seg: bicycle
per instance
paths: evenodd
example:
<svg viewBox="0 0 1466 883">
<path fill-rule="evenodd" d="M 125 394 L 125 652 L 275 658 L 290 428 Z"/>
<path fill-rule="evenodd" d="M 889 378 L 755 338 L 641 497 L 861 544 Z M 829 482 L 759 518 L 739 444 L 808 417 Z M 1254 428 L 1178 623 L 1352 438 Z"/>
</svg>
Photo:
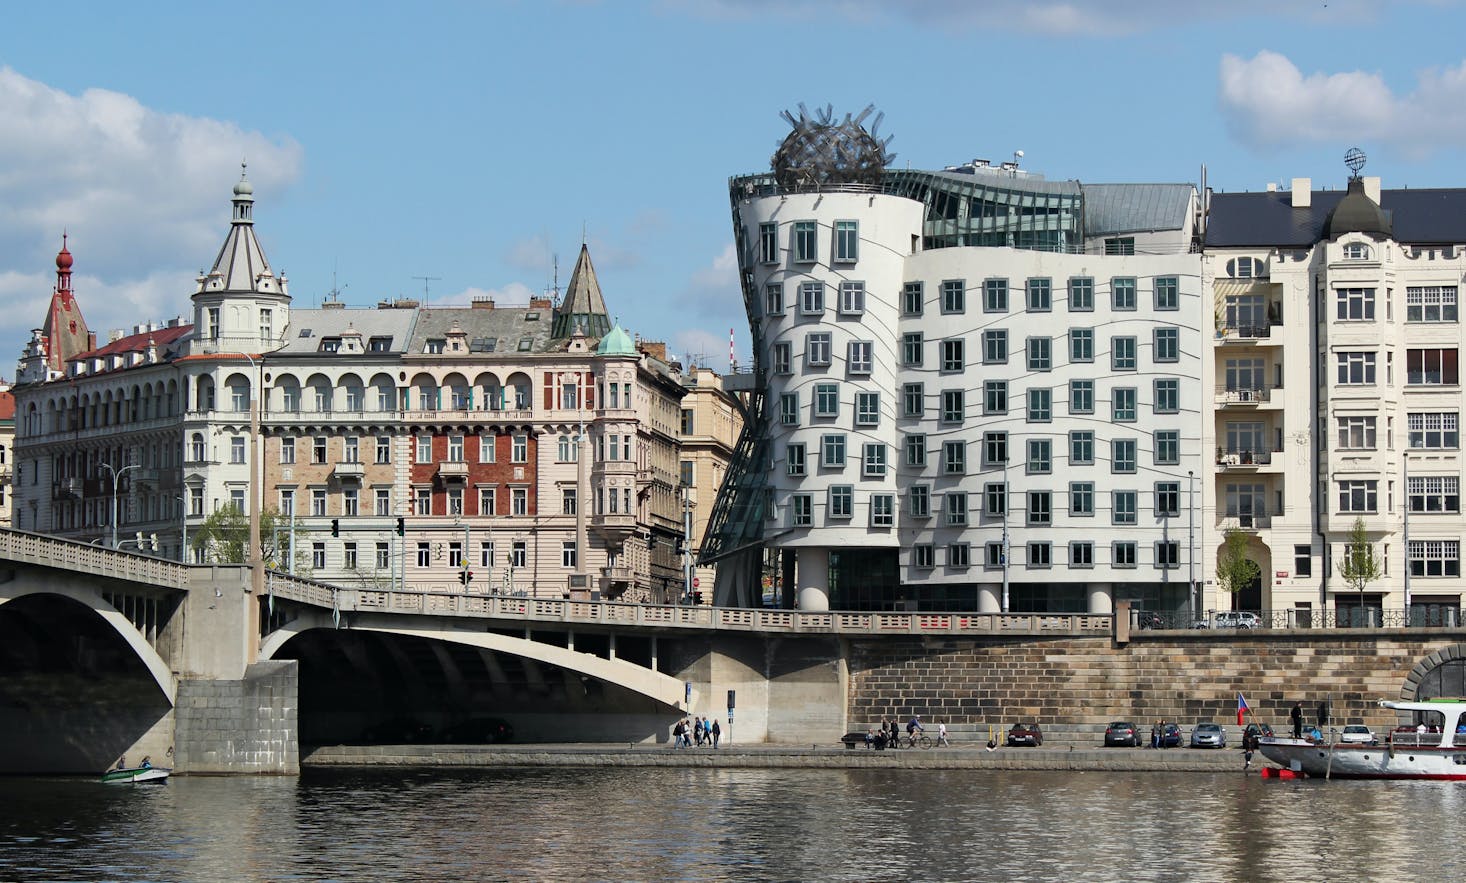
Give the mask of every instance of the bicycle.
<svg viewBox="0 0 1466 883">
<path fill-rule="evenodd" d="M 917 731 L 907 736 L 904 742 L 904 747 L 909 748 L 914 748 L 918 747 L 928 750 L 933 747 L 933 740 L 922 731 Z"/>
</svg>

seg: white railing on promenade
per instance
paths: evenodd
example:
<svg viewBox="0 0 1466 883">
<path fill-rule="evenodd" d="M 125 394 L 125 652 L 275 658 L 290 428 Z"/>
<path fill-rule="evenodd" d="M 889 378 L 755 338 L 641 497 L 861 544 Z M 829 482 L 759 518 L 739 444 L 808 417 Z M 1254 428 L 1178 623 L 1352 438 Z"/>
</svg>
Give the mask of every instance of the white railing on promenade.
<svg viewBox="0 0 1466 883">
<path fill-rule="evenodd" d="M 0 559 L 37 564 L 164 587 L 182 589 L 187 587 L 188 568 L 180 563 L 143 554 L 115 550 L 95 545 L 8 529 L 0 529 Z"/>
</svg>

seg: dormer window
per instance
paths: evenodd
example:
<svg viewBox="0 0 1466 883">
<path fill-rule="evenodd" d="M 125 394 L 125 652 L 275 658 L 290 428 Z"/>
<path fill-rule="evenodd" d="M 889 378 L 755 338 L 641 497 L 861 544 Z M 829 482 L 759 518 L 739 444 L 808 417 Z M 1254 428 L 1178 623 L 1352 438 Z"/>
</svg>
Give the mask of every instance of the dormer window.
<svg viewBox="0 0 1466 883">
<path fill-rule="evenodd" d="M 323 353 L 336 353 L 340 351 L 341 345 L 341 338 L 337 337 L 323 337 L 318 350 Z"/>
<path fill-rule="evenodd" d="M 1267 276 L 1266 266 L 1260 259 L 1249 257 L 1242 257 L 1228 261 L 1226 265 L 1226 275 L 1231 278 L 1240 279 L 1263 278 Z"/>
<path fill-rule="evenodd" d="M 1343 255 L 1346 260 L 1369 260 L 1371 256 L 1371 250 L 1365 243 L 1349 243 L 1343 246 Z"/>
<path fill-rule="evenodd" d="M 526 337 L 520 339 L 518 346 L 518 352 L 529 352 L 532 347 L 532 338 Z"/>
<path fill-rule="evenodd" d="M 426 343 L 424 351 L 427 354 L 441 354 L 445 353 L 446 339 L 428 339 Z"/>
<path fill-rule="evenodd" d="M 391 344 L 392 338 L 387 336 L 370 337 L 368 346 L 370 352 L 389 352 Z"/>
</svg>

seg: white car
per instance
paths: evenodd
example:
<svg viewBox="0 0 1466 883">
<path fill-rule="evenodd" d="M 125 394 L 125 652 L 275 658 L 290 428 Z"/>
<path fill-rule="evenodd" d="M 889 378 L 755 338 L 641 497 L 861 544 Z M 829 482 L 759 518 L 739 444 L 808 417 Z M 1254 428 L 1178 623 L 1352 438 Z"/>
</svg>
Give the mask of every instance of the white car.
<svg viewBox="0 0 1466 883">
<path fill-rule="evenodd" d="M 1367 726 L 1355 724 L 1357 725 L 1346 725 L 1341 733 L 1340 742 L 1346 744 L 1361 744 L 1374 745 L 1378 743 L 1377 737 Z"/>
<path fill-rule="evenodd" d="M 1225 629 L 1251 629 L 1260 627 L 1260 621 L 1257 614 L 1252 612 L 1224 611 L 1215 613 L 1213 622 L 1203 619 L 1192 621 L 1191 628 L 1196 629 L 1206 629 L 1210 628 Z"/>
</svg>

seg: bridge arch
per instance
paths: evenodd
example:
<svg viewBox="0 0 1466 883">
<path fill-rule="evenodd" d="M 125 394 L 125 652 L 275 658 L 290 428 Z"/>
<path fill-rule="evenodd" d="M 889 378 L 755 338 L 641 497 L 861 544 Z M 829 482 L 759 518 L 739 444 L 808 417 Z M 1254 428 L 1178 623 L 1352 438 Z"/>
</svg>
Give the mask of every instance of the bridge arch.
<svg viewBox="0 0 1466 883">
<path fill-rule="evenodd" d="M 1406 701 L 1418 701 L 1427 699 L 1466 696 L 1466 644 L 1454 644 L 1442 648 L 1426 656 L 1414 666 L 1405 680 L 1400 699 Z"/>
</svg>

